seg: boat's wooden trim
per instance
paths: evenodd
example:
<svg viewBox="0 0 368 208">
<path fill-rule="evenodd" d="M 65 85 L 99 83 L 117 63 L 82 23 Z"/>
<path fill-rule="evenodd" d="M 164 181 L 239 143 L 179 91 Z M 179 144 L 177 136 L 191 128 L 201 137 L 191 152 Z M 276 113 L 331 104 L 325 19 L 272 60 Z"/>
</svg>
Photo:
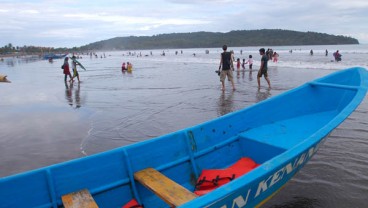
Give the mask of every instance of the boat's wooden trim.
<svg viewBox="0 0 368 208">
<path fill-rule="evenodd" d="M 87 189 L 84 189 L 79 191 L 70 193 L 62 196 L 62 201 L 65 208 L 98 208 L 98 206 L 94 200 L 90 193 Z"/>
<path fill-rule="evenodd" d="M 334 84 L 329 83 L 315 82 L 309 82 L 310 85 L 315 86 L 319 86 L 326 87 L 335 88 L 342 89 L 353 90 L 355 91 L 359 89 L 361 87 L 357 86 L 350 86 L 346 85 Z"/>
<path fill-rule="evenodd" d="M 146 169 L 139 171 L 134 174 L 134 178 L 138 181 L 143 185 L 153 192 L 164 201 L 172 207 L 176 207 L 196 198 L 198 196 L 191 192 L 182 186 L 173 181 L 153 168 L 146 168 Z"/>
</svg>

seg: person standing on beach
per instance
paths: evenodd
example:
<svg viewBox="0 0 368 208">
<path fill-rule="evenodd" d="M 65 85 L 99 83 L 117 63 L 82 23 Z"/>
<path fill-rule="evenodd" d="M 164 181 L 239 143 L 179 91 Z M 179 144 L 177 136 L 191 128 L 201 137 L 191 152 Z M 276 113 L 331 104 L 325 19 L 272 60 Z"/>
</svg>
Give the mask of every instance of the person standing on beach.
<svg viewBox="0 0 368 208">
<path fill-rule="evenodd" d="M 260 69 L 259 69 L 257 77 L 258 87 L 260 90 L 260 79 L 262 76 L 263 75 L 266 80 L 268 84 L 269 88 L 271 88 L 270 80 L 269 80 L 267 71 L 268 69 L 268 57 L 265 53 L 265 49 L 263 48 L 262 47 L 259 51 L 261 56 L 262 56 L 261 61 Z"/>
<path fill-rule="evenodd" d="M 79 75 L 78 70 L 77 72 L 77 67 L 78 63 L 74 60 L 77 58 L 73 55 L 71 59 L 72 59 L 72 64 L 73 74 L 73 78 L 77 77 L 78 81 L 79 82 L 80 82 Z"/>
<path fill-rule="evenodd" d="M 235 87 L 233 79 L 233 58 L 231 52 L 227 52 L 227 45 L 223 45 L 222 49 L 225 52 L 221 53 L 221 59 L 220 61 L 219 70 L 221 70 L 220 76 L 220 80 L 222 84 L 222 91 L 226 90 L 225 89 L 225 78 L 227 77 L 230 82 L 231 82 L 233 90 L 235 90 Z M 222 71 L 221 69 L 222 67 Z"/>
<path fill-rule="evenodd" d="M 67 77 L 69 74 L 70 80 L 68 81 L 73 81 L 73 79 L 70 73 L 69 65 L 68 60 L 70 58 L 66 57 L 65 56 L 63 67 L 62 65 L 64 76 L 65 74 L 64 79 L 65 83 L 67 81 Z"/>
</svg>

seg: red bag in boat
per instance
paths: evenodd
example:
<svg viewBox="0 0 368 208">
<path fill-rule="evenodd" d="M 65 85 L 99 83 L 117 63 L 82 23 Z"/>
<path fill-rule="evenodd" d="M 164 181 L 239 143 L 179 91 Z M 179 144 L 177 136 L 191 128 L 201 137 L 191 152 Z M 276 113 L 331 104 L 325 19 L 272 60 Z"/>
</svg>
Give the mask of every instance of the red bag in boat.
<svg viewBox="0 0 368 208">
<path fill-rule="evenodd" d="M 133 199 L 130 201 L 121 208 L 143 208 L 143 206 L 139 204 L 138 203 L 135 199 Z"/>
<path fill-rule="evenodd" d="M 252 159 L 248 158 L 242 158 L 228 168 L 226 169 L 218 169 L 202 170 L 202 172 L 197 181 L 196 187 L 196 191 L 194 191 L 194 193 L 200 196 L 205 194 L 233 180 L 234 179 L 239 177 L 259 166 L 259 164 L 255 163 Z"/>
</svg>

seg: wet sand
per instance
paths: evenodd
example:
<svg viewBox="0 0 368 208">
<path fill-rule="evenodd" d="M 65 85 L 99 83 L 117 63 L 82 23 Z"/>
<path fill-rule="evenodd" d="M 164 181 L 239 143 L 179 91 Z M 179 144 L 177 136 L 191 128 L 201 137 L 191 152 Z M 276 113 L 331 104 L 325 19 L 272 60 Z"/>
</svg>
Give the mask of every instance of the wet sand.
<svg viewBox="0 0 368 208">
<path fill-rule="evenodd" d="M 167 56 L 161 57 L 156 53 L 151 57 L 134 57 L 122 56 L 122 52 L 112 52 L 104 59 L 85 56 L 80 60 L 88 71 L 79 70 L 82 83 L 65 84 L 61 68 L 62 60 L 56 60 L 52 63 L 40 61 L 1 66 L 0 73 L 8 74 L 11 84 L 0 84 L 1 97 L 0 102 L 0 148 L 1 177 L 108 150 L 151 138 L 197 124 L 243 108 L 298 86 L 306 82 L 333 72 L 338 69 L 316 69 L 283 67 L 270 63 L 269 75 L 273 88 L 268 90 L 265 80 L 261 80 L 263 87 L 258 91 L 256 80 L 257 62 L 252 73 L 247 70 L 234 74 L 237 91 L 233 92 L 227 82 L 225 93 L 221 91 L 219 78 L 215 72 L 218 66 L 218 54 L 205 55 L 198 51 L 197 57 L 193 57 L 191 51 L 186 51 L 181 57 L 173 55 L 174 51 L 168 51 Z M 263 207 L 364 207 L 368 184 L 365 176 L 368 169 L 368 155 L 364 149 L 368 147 L 366 135 L 368 104 L 366 98 L 355 113 L 334 131 L 309 164 L 277 195 Z M 134 67 L 133 73 L 121 73 L 120 66 L 123 61 L 132 62 Z M 255 60 L 261 57 L 254 55 Z"/>
</svg>

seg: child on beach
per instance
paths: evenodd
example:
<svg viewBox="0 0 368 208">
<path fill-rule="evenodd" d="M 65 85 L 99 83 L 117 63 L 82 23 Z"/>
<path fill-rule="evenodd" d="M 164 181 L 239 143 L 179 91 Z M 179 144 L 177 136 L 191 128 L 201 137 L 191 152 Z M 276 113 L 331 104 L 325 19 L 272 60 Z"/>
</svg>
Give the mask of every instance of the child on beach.
<svg viewBox="0 0 368 208">
<path fill-rule="evenodd" d="M 62 65 L 64 76 L 65 74 L 64 79 L 65 83 L 67 80 L 67 76 L 71 77 L 70 78 L 69 82 L 70 81 L 73 81 L 73 79 L 70 72 L 68 60 L 70 58 L 66 57 L 65 56 L 63 67 Z"/>
<path fill-rule="evenodd" d="M 252 55 L 249 55 L 249 58 L 245 64 L 249 64 L 249 68 L 251 72 L 252 69 L 253 62 Z"/>
<path fill-rule="evenodd" d="M 240 68 L 240 58 L 237 58 L 237 69 L 239 72 Z"/>
<path fill-rule="evenodd" d="M 132 63 L 128 62 L 127 63 L 127 70 L 128 72 L 132 72 L 132 67 L 133 69 Z"/>
<path fill-rule="evenodd" d="M 245 63 L 246 65 L 245 60 L 244 58 L 242 64 L 242 68 L 244 71 L 245 68 Z"/>
<path fill-rule="evenodd" d="M 273 62 L 278 62 L 278 60 L 279 54 L 275 52 L 274 51 L 273 58 Z"/>
</svg>

